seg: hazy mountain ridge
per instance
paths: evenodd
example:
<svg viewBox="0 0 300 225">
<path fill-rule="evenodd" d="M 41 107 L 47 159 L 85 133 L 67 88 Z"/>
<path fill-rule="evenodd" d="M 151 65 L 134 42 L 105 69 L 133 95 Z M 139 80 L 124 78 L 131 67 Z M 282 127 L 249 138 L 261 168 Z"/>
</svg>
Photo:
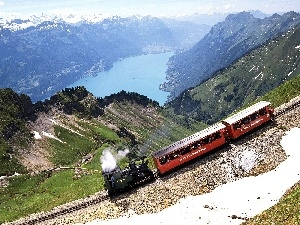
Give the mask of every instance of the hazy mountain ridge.
<svg viewBox="0 0 300 225">
<path fill-rule="evenodd" d="M 285 32 L 300 23 L 300 14 L 293 12 L 286 13 L 281 16 L 278 13 L 263 19 L 256 18 L 248 12 L 241 12 L 243 13 L 234 14 L 227 16 L 224 22 L 221 22 L 212 27 L 209 33 L 192 48 L 170 58 L 168 65 L 167 77 L 168 81 L 161 85 L 162 90 L 170 92 L 170 99 L 172 99 L 180 94 L 185 89 L 196 86 L 204 80 L 210 77 L 219 70 L 228 66 L 243 55 L 265 43 L 267 41 Z"/>
<path fill-rule="evenodd" d="M 177 51 L 179 50 L 188 49 L 190 48 L 207 34 L 211 28 L 211 26 L 210 25 L 202 24 L 197 24 L 187 20 L 185 21 L 179 21 L 175 19 L 167 18 L 162 18 L 162 20 L 171 31 L 173 36 L 176 40 Z"/>
<path fill-rule="evenodd" d="M 300 74 L 300 61 L 299 57 L 300 53 L 300 24 L 290 30 L 286 33 L 270 41 L 259 48 L 254 50 L 242 57 L 230 66 L 216 73 L 212 78 L 208 79 L 199 85 L 185 91 L 167 105 L 166 108 L 177 114 L 206 122 L 210 124 L 218 121 L 231 113 L 238 108 L 251 102 L 287 81 Z"/>
<path fill-rule="evenodd" d="M 189 29 L 189 33 L 178 38 L 174 36 L 172 29 L 166 26 L 161 19 L 148 16 L 144 17 L 132 16 L 134 17 L 124 18 L 116 17 L 104 19 L 99 22 L 92 23 L 88 21 L 84 21 L 74 24 L 67 23 L 62 20 L 57 18 L 52 21 L 46 21 L 21 29 L 9 29 L 2 25 L 0 40 L 1 61 L 0 74 L 1 80 L 0 87 L 8 87 L 13 88 L 16 92 L 28 94 L 34 101 L 41 100 L 50 96 L 82 77 L 95 75 L 102 70 L 106 70 L 112 67 L 113 62 L 127 57 L 150 53 L 157 53 L 169 51 L 173 51 L 179 46 L 186 46 L 184 42 L 191 42 L 186 38 L 197 32 L 193 29 Z M 14 23 L 28 23 L 28 20 L 14 20 Z"/>
<path fill-rule="evenodd" d="M 239 12 L 233 13 L 235 12 L 227 13 L 219 13 L 216 12 L 212 13 L 206 13 L 208 14 L 202 13 L 197 13 L 190 15 L 180 16 L 176 17 L 177 20 L 184 21 L 189 21 L 199 25 L 204 24 L 212 26 L 220 22 L 224 21 L 226 17 L 230 14 L 238 14 Z M 250 12 L 254 17 L 263 19 L 264 18 L 271 15 L 269 15 L 264 13 L 258 10 L 251 10 L 247 12 Z"/>
</svg>

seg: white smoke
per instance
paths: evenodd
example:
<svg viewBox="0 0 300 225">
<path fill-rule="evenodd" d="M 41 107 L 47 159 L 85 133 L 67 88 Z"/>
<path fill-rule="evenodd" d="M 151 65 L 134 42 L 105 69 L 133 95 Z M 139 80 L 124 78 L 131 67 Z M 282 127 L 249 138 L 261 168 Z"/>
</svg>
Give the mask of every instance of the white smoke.
<svg viewBox="0 0 300 225">
<path fill-rule="evenodd" d="M 110 148 L 106 148 L 102 153 L 100 160 L 101 161 L 102 171 L 105 172 L 110 172 L 114 170 L 117 166 L 117 161 L 113 155 Z"/>
<path fill-rule="evenodd" d="M 105 148 L 107 149 L 104 149 L 100 158 L 102 170 L 104 172 L 110 172 L 117 168 L 117 161 L 121 160 L 123 158 L 129 153 L 129 149 L 121 150 L 118 151 L 116 155 L 114 150 L 110 148 Z"/>
<path fill-rule="evenodd" d="M 129 153 L 129 149 L 124 149 L 126 150 L 119 150 L 117 154 L 118 156 L 118 160 L 123 159 L 121 158 L 127 157 L 125 156 Z"/>
</svg>

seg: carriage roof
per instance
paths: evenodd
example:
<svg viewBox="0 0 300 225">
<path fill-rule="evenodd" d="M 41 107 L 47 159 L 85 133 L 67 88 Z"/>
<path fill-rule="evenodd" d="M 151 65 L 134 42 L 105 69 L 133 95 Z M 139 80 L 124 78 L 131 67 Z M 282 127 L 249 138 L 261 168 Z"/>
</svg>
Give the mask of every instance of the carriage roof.
<svg viewBox="0 0 300 225">
<path fill-rule="evenodd" d="M 203 138 L 220 130 L 225 128 L 226 126 L 221 123 L 217 123 L 205 129 L 195 133 L 170 145 L 165 147 L 154 153 L 153 154 L 154 157 L 157 158 L 165 155 L 190 144 L 194 143 L 194 142 Z"/>
<path fill-rule="evenodd" d="M 231 116 L 224 120 L 223 121 L 229 124 L 232 124 L 252 114 L 265 107 L 270 105 L 272 103 L 265 101 L 261 101 L 257 103 L 237 113 L 232 116 Z"/>
</svg>

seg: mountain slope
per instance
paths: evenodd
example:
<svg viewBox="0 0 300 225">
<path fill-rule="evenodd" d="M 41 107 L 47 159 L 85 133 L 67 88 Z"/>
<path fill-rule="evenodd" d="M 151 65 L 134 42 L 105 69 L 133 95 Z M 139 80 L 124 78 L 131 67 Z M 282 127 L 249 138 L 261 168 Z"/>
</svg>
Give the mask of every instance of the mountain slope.
<svg viewBox="0 0 300 225">
<path fill-rule="evenodd" d="M 300 23 L 300 15 L 292 11 L 281 16 L 277 14 L 261 19 L 256 18 L 249 13 L 243 12 L 241 13 L 227 16 L 224 22 L 216 24 L 205 37 L 198 42 L 194 47 L 187 51 L 172 57 L 169 61 L 169 67 L 167 73 L 168 82 L 164 83 L 161 87 L 162 90 L 170 92 L 170 99 L 172 99 L 180 94 L 184 90 L 197 85 L 204 80 L 210 77 L 219 70 L 226 67 L 245 54 L 261 45 L 267 41 L 285 32 L 289 29 Z"/>
<path fill-rule="evenodd" d="M 103 180 L 99 167 L 99 159 L 101 155 L 101 151 L 106 148 L 108 143 L 104 143 L 102 148 L 91 154 L 86 157 L 82 157 L 83 161 L 76 165 L 75 169 L 71 167 L 67 167 L 55 170 L 45 171 L 41 173 L 35 174 L 16 175 L 6 179 L 2 179 L 0 184 L 3 188 L 0 189 L 1 208 L 0 213 L 0 222 L 14 221 L 19 218 L 33 213 L 42 212 L 43 216 L 48 211 L 55 207 L 74 200 L 81 202 L 81 198 L 95 194 L 102 190 Z M 228 177 L 228 169 L 224 170 L 224 160 L 228 163 L 237 163 L 235 156 L 243 153 L 239 150 L 257 146 L 264 156 L 253 169 L 247 172 L 241 167 L 234 166 L 235 179 L 250 175 L 256 175 L 274 168 L 283 158 L 277 156 L 286 156 L 282 152 L 281 148 L 260 148 L 259 144 L 265 141 L 272 143 L 277 143 L 277 138 L 274 139 L 274 131 L 272 128 L 267 135 L 260 134 L 258 138 L 250 137 L 251 141 L 240 140 L 238 144 L 240 148 L 233 147 L 219 151 L 188 166 L 179 173 L 174 173 L 172 177 L 168 176 L 165 182 L 156 182 L 156 188 L 151 185 L 147 186 L 146 191 L 142 191 L 142 196 L 139 192 L 126 195 L 124 205 L 124 198 L 120 199 L 120 206 L 124 207 L 126 212 L 128 209 L 128 202 L 132 202 L 132 208 L 138 212 L 146 209 L 150 210 L 142 213 L 147 213 L 153 210 L 153 202 L 157 201 L 159 210 L 161 210 L 160 197 L 171 196 L 167 203 L 162 207 L 167 207 L 171 204 L 175 203 L 179 198 L 184 198 L 186 193 L 180 189 L 186 190 L 192 195 L 204 193 L 231 180 L 232 182 L 232 177 Z M 66 117 L 60 114 L 52 118 L 57 121 L 56 128 L 60 131 L 56 133 L 65 143 L 61 143 L 65 151 L 70 153 L 70 157 L 77 153 L 76 148 L 70 149 L 72 141 L 78 143 L 81 136 L 70 130 L 62 127 L 65 123 L 71 124 L 72 117 Z M 271 92 L 265 100 L 271 101 L 277 98 L 276 105 L 281 104 L 300 94 L 299 89 L 300 81 L 299 77 L 288 82 Z M 86 123 L 85 119 L 81 119 L 79 123 L 80 127 L 74 125 L 68 127 L 75 131 L 75 128 L 88 137 L 86 128 L 91 127 L 99 133 L 105 134 L 106 140 L 117 141 L 117 137 L 102 126 L 93 126 L 94 123 Z M 100 213 L 104 218 L 102 219 L 107 219 L 107 214 L 112 212 L 112 205 L 108 203 L 107 212 L 105 207 L 96 212 L 94 208 L 90 209 L 94 212 L 90 214 L 84 211 L 78 215 L 78 221 L 71 214 L 70 221 L 64 217 L 61 218 L 62 223 L 71 222 L 83 222 L 82 218 L 90 219 L 95 214 L 97 219 Z M 289 115 L 282 119 L 288 127 L 283 126 L 279 126 L 279 136 L 285 132 L 280 129 L 285 129 L 295 123 L 289 121 Z M 282 205 L 283 209 L 298 209 L 293 203 L 286 202 Z M 280 215 L 285 222 L 287 214 L 277 210 L 276 215 Z M 140 203 L 146 199 L 146 207 L 140 207 Z M 80 93 L 84 93 L 84 90 L 80 88 L 77 95 L 73 95 L 74 99 Z M 68 90 L 69 95 L 64 94 L 65 101 L 72 91 Z M 53 139 L 53 143 L 59 144 L 59 140 Z M 36 139 L 40 141 L 46 140 L 46 136 L 42 139 Z M 195 182 L 198 182 L 196 186 L 202 190 L 195 188 Z M 122 96 L 116 95 L 120 101 Z M 49 202 L 45 205 L 45 198 Z M 210 170 L 215 166 L 219 168 Z M 274 217 L 272 213 L 272 220 L 274 222 Z M 262 220 L 267 217 L 263 215 Z M 117 210 L 120 210 L 118 203 Z M 60 208 L 65 209 L 66 205 Z M 54 112 L 58 109 L 53 108 Z M 261 130 L 265 131 L 266 127 Z M 70 206 L 74 206 L 72 202 Z M 21 203 L 23 207 L 19 207 Z M 29 221 L 25 219 L 21 221 Z"/>
<path fill-rule="evenodd" d="M 231 13 L 219 13 L 215 12 L 213 13 L 205 14 L 197 13 L 190 15 L 185 15 L 176 17 L 177 20 L 190 21 L 196 24 L 206 24 L 212 26 L 216 24 L 225 20 L 225 18 Z M 263 19 L 264 18 L 270 15 L 268 15 L 258 10 L 251 10 L 247 12 L 250 12 L 254 17 Z"/>
<path fill-rule="evenodd" d="M 183 21 L 179 21 L 175 19 L 167 18 L 162 18 L 162 20 L 171 31 L 173 37 L 175 38 L 176 42 L 176 48 L 179 49 L 189 49 L 207 34 L 211 28 L 211 26 L 204 24 L 198 24 L 188 21 L 189 20 Z"/>
<path fill-rule="evenodd" d="M 0 176 L 8 174 L 11 174 L 11 171 L 18 172 L 26 172 L 26 168 L 22 166 L 15 156 L 17 156 L 19 151 L 24 148 L 28 147 L 27 139 L 30 139 L 30 134 L 25 122 L 33 118 L 32 112 L 30 107 L 32 104 L 30 98 L 24 95 L 19 95 L 14 92 L 10 89 L 0 89 L 0 155 Z"/>
<path fill-rule="evenodd" d="M 206 126 L 191 120 L 185 120 L 164 112 L 157 102 L 153 101 L 142 95 L 123 91 L 104 98 L 96 98 L 83 87 L 75 88 L 67 88 L 57 93 L 47 100 L 33 104 L 28 96 L 17 94 L 10 89 L 0 89 L 2 112 L 0 116 L 0 145 L 1 149 L 0 164 L 0 175 L 10 175 L 16 172 L 21 173 L 27 170 L 32 171 L 44 170 L 54 167 L 74 165 L 88 154 L 93 154 L 105 146 L 110 146 L 118 150 L 128 148 L 130 158 L 146 156 L 162 147 L 180 139 Z"/>
<path fill-rule="evenodd" d="M 272 40 L 263 46 L 253 51 L 241 58 L 229 67 L 215 74 L 212 78 L 207 80 L 196 87 L 185 91 L 167 105 L 168 109 L 178 114 L 193 118 L 197 120 L 205 121 L 208 123 L 213 123 L 232 113 L 236 109 L 254 100 L 288 80 L 300 74 L 300 60 L 299 56 L 300 52 L 300 26 L 297 26 L 278 38 Z"/>
</svg>

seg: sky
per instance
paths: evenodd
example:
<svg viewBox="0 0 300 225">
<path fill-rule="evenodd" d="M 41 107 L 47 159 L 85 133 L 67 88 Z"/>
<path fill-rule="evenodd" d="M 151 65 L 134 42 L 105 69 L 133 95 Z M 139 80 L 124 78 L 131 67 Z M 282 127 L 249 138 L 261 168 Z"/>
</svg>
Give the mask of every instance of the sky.
<svg viewBox="0 0 300 225">
<path fill-rule="evenodd" d="M 270 15 L 276 12 L 282 12 L 293 11 L 300 12 L 300 7 L 299 0 L 162 0 L 80 0 L 0 0 L 0 18 L 4 18 L 13 15 L 20 18 L 26 17 L 32 15 L 43 15 L 62 14 L 66 15 L 71 14 L 75 14 L 79 15 L 84 14 L 100 14 L 106 17 L 118 15 L 119 16 L 129 16 L 138 14 L 143 16 L 147 15 L 156 16 L 172 16 L 189 15 L 195 13 L 199 13 L 203 14 L 215 12 L 236 12 L 252 10 L 259 10 Z"/>
</svg>

